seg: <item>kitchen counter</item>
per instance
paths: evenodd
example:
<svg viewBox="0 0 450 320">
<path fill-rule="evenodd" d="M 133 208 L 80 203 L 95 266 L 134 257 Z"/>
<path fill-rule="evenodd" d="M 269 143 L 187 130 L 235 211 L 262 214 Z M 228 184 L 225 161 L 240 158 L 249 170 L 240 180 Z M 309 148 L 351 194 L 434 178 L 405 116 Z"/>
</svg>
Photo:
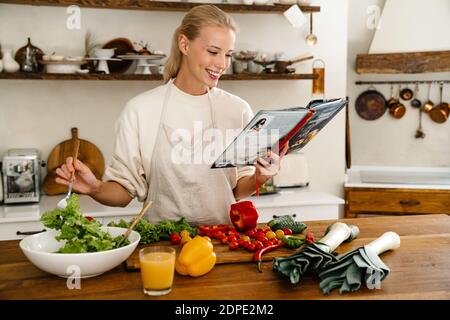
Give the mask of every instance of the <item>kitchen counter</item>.
<svg viewBox="0 0 450 320">
<path fill-rule="evenodd" d="M 450 190 L 450 167 L 419 167 L 397 166 L 353 166 L 346 172 L 344 184 L 345 187 L 376 188 L 400 188 L 417 189 Z"/>
<path fill-rule="evenodd" d="M 168 299 L 172 300 L 197 299 L 253 299 L 257 300 L 280 299 L 450 299 L 450 218 L 446 215 L 423 215 L 415 216 L 385 217 L 346 219 L 340 221 L 359 226 L 361 232 L 359 238 L 349 243 L 343 244 L 337 251 L 341 253 L 358 247 L 369 242 L 387 231 L 395 231 L 401 236 L 401 245 L 399 249 L 382 254 L 381 258 L 391 269 L 390 275 L 382 282 L 380 290 L 371 290 L 364 288 L 357 292 L 341 295 L 335 290 L 328 296 L 323 296 L 319 288 L 317 279 L 311 276 L 305 277 L 300 284 L 292 285 L 277 273 L 271 270 L 270 262 L 263 263 L 263 273 L 258 273 L 254 263 L 241 263 L 216 265 L 210 273 L 198 278 L 185 277 L 176 275 L 172 292 L 163 297 L 150 297 L 142 294 L 140 272 L 127 272 L 122 265 L 100 276 L 81 280 L 81 289 L 69 290 L 66 286 L 66 280 L 46 273 L 38 269 L 28 261 L 19 248 L 18 241 L 4 241 L 0 243 L 0 299 Z M 314 232 L 319 238 L 331 221 L 309 221 L 307 230 Z"/>
<path fill-rule="evenodd" d="M 344 200 L 328 193 L 312 191 L 307 188 L 288 188 L 280 191 L 279 193 L 262 195 L 258 197 L 253 196 L 246 199 L 252 201 L 255 205 L 259 214 L 259 222 L 267 222 L 275 215 L 291 214 L 296 220 L 305 221 L 323 219 L 337 219 L 343 208 Z M 64 195 L 57 196 L 42 196 L 39 203 L 31 204 L 14 204 L 0 205 L 0 240 L 14 240 L 21 239 L 25 236 L 34 233 L 42 231 L 44 228 L 40 221 L 41 215 L 47 211 L 52 210 L 57 206 L 58 201 L 62 199 Z M 111 207 L 100 204 L 88 196 L 80 195 L 79 200 L 81 211 L 85 214 L 95 218 L 101 223 L 105 225 L 112 221 L 118 221 L 121 219 L 130 220 L 142 209 L 142 204 L 134 198 L 127 207 Z"/>
</svg>

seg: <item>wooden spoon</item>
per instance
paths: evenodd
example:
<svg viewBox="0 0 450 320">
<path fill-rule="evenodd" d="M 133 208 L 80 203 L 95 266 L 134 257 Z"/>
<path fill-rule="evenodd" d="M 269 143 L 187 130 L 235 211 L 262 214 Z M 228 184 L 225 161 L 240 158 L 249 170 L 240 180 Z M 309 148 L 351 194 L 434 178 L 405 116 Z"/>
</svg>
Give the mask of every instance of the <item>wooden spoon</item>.
<svg viewBox="0 0 450 320">
<path fill-rule="evenodd" d="M 152 205 L 152 201 L 151 201 L 146 204 L 145 204 L 141 210 L 135 217 L 131 223 L 127 230 L 124 234 L 118 245 L 118 248 L 122 242 L 126 239 L 127 239 L 133 229 L 138 221 L 142 218 L 145 213 L 150 207 Z"/>
</svg>

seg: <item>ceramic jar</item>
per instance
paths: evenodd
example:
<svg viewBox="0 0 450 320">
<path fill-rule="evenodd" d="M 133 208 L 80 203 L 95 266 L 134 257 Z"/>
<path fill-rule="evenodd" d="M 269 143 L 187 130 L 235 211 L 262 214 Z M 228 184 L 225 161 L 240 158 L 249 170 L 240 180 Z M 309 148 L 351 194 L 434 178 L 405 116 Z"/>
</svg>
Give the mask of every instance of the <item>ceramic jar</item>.
<svg viewBox="0 0 450 320">
<path fill-rule="evenodd" d="M 20 67 L 19 63 L 16 61 L 14 59 L 12 55 L 12 50 L 10 49 L 2 49 L 3 63 L 3 68 L 5 72 L 12 73 L 19 71 Z"/>
</svg>

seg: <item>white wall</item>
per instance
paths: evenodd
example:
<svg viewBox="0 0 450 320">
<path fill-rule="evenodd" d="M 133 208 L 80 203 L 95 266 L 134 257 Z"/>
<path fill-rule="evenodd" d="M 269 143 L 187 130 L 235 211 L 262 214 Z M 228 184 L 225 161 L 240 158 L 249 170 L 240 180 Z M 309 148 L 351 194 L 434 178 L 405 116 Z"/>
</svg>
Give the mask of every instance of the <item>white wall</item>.
<svg viewBox="0 0 450 320">
<path fill-rule="evenodd" d="M 380 28 L 376 33 L 370 46 L 369 53 L 414 52 L 448 50 L 450 49 L 450 36 L 447 35 L 450 28 L 450 1 L 446 0 L 433 0 L 426 2 L 419 0 L 387 0 L 383 9 L 383 13 L 379 24 Z"/>
<path fill-rule="evenodd" d="M 10 148 L 25 147 L 35 147 L 41 150 L 44 160 L 55 145 L 70 137 L 70 127 L 79 127 L 80 137 L 96 144 L 108 160 L 111 155 L 113 144 L 113 124 L 126 102 L 139 93 L 157 86 L 161 82 L 126 81 L 44 81 L 0 80 L 0 155 Z M 55 51 L 59 54 L 68 55 L 83 54 L 84 35 L 87 29 L 91 30 L 98 40 L 103 43 L 115 37 L 127 37 L 134 41 L 144 40 L 151 44 L 151 48 L 169 52 L 171 35 L 185 13 L 123 10 L 83 9 L 81 30 L 71 31 L 65 28 L 66 15 L 65 8 L 10 5 L 0 4 L 0 42 L 3 48 L 17 49 L 24 45 L 28 36 L 32 38 L 32 43 L 48 53 Z M 311 54 L 326 61 L 326 92 L 328 97 L 342 97 L 346 96 L 347 0 L 331 1 L 322 0 L 312 2 L 321 6 L 321 12 L 315 15 L 314 28 L 319 40 L 315 48 L 307 47 L 304 41 L 309 29 L 295 30 L 281 14 L 233 14 L 241 29 L 237 42 L 236 49 L 255 49 L 273 52 L 284 51 L 286 59 Z M 341 196 L 345 164 L 344 155 L 344 137 L 345 117 L 342 111 L 305 150 L 310 167 L 311 189 L 324 191 Z M 221 81 L 220 87 L 246 99 L 255 111 L 263 108 L 272 109 L 307 104 L 311 97 L 311 81 Z M 299 67 L 298 71 L 311 72 L 311 60 Z"/>
<path fill-rule="evenodd" d="M 349 0 L 349 7 L 350 11 L 348 29 L 348 84 L 347 88 L 350 101 L 350 113 L 351 149 L 352 165 L 421 166 L 450 166 L 450 120 L 442 124 L 436 124 L 424 113 L 422 126 L 426 135 L 425 139 L 415 139 L 414 134 L 418 127 L 419 117 L 418 110 L 414 109 L 406 102 L 407 111 L 404 117 L 400 119 L 395 119 L 387 112 L 379 119 L 372 121 L 365 120 L 358 116 L 355 110 L 355 102 L 359 94 L 366 90 L 369 86 L 357 86 L 353 83 L 359 80 L 364 81 L 393 80 L 408 81 L 423 80 L 450 79 L 450 72 L 442 73 L 433 73 L 409 75 L 405 74 L 392 75 L 374 74 L 355 74 L 355 63 L 356 55 L 360 53 L 368 53 L 375 30 L 367 28 L 366 21 L 371 17 L 366 13 L 369 7 L 375 5 L 382 9 L 385 4 L 384 0 Z M 433 0 L 426 4 L 422 1 L 408 1 L 401 9 L 396 7 L 398 0 L 387 0 L 386 3 L 395 2 L 396 14 L 391 13 L 391 7 L 387 12 L 387 16 L 382 15 L 380 27 L 375 37 L 377 51 L 389 52 L 392 44 L 392 52 L 402 52 L 419 50 L 424 51 L 443 49 L 450 50 L 448 32 L 443 30 L 432 32 L 428 38 L 409 36 L 421 34 L 422 29 L 429 30 L 429 24 L 423 21 L 445 18 L 449 21 L 448 1 Z M 375 88 L 383 93 L 387 99 L 390 95 L 390 85 L 379 85 Z M 428 85 L 421 85 L 419 95 L 421 101 L 426 99 Z M 431 93 L 431 98 L 434 102 L 438 102 L 438 85 L 433 85 Z M 444 86 L 443 101 L 450 101 L 450 84 Z M 428 10 L 443 14 L 429 17 Z M 441 43 L 447 43 L 447 48 L 442 48 Z M 396 39 L 401 46 L 394 46 Z M 424 12 L 418 16 L 419 8 Z M 416 14 L 414 19 L 409 18 L 412 14 Z M 403 42 L 403 36 L 410 41 Z M 440 9 L 436 8 L 440 3 Z"/>
</svg>

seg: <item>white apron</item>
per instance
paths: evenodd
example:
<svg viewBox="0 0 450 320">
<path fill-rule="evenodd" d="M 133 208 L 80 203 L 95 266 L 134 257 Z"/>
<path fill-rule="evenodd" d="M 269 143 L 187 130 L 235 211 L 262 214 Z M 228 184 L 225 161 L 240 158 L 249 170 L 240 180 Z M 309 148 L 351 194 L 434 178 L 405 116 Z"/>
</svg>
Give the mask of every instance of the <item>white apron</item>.
<svg viewBox="0 0 450 320">
<path fill-rule="evenodd" d="M 170 137 L 174 129 L 165 124 L 166 116 L 173 84 L 173 78 L 168 84 L 164 98 L 156 141 L 151 160 L 151 175 L 147 200 L 154 201 L 147 215 L 147 219 L 154 224 L 164 219 L 177 220 L 184 216 L 189 223 L 193 225 L 230 223 L 229 214 L 230 206 L 235 200 L 229 180 L 236 176 L 236 168 L 211 169 L 209 164 L 188 164 L 177 164 L 172 161 L 171 154 L 173 146 Z M 211 126 L 203 129 L 215 128 L 213 108 L 210 94 L 208 90 L 208 98 L 211 115 Z M 172 190 L 181 190 L 185 191 L 176 193 Z M 194 141 L 195 145 L 200 141 Z M 194 147 L 192 153 L 196 151 Z"/>
</svg>

